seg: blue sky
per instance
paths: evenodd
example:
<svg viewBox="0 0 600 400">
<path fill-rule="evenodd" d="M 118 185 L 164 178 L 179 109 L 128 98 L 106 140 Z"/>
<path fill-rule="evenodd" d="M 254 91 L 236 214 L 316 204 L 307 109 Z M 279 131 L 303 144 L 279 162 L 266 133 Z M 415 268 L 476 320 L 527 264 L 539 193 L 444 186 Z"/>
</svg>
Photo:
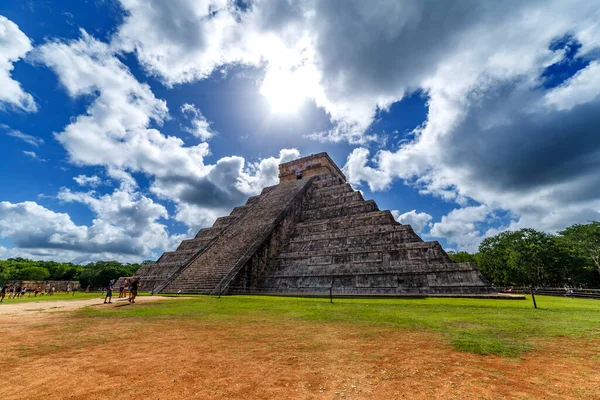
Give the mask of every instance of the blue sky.
<svg viewBox="0 0 600 400">
<path fill-rule="evenodd" d="M 515 4 L 396 2 L 329 1 L 144 1 L 140 0 L 40 1 L 7 0 L 0 5 L 0 258 L 19 256 L 82 262 L 106 258 L 133 261 L 156 258 L 266 186 L 277 182 L 277 163 L 324 150 L 344 169 L 349 181 L 382 208 L 392 210 L 400 222 L 410 224 L 427 240 L 438 240 L 448 249 L 474 251 L 482 239 L 506 229 L 534 228 L 552 233 L 572 224 L 600 219 L 600 120 L 600 5 L 585 1 L 575 3 L 526 1 Z"/>
</svg>

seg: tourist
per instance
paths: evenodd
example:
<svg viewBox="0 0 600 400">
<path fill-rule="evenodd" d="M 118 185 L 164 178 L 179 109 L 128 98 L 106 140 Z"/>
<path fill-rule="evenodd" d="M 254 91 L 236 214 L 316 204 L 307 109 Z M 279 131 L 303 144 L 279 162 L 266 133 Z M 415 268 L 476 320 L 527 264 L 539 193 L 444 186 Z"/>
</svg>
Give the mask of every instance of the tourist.
<svg viewBox="0 0 600 400">
<path fill-rule="evenodd" d="M 41 287 L 38 285 L 35 290 L 34 293 L 34 297 L 38 297 L 37 296 L 40 292 L 41 291 Z"/>
<path fill-rule="evenodd" d="M 85 292 L 88 293 L 90 289 L 90 285 L 87 285 L 86 288 Z"/>
<path fill-rule="evenodd" d="M 56 289 L 54 285 L 53 284 L 50 290 L 50 295 L 52 296 L 56 291 Z"/>
<path fill-rule="evenodd" d="M 5 296 L 8 289 L 8 287 L 7 286 L 3 284 L 1 289 L 0 290 L 0 302 L 3 302 Z"/>
<path fill-rule="evenodd" d="M 104 300 L 104 304 L 111 304 L 112 302 L 112 294 L 114 283 L 114 279 L 112 280 L 110 280 L 106 290 L 106 296 Z"/>
<path fill-rule="evenodd" d="M 128 300 L 131 303 L 135 303 L 135 299 L 137 295 L 139 286 L 140 286 L 140 281 L 139 277 L 135 277 L 133 281 L 131 282 L 130 287 L 130 296 Z"/>
<path fill-rule="evenodd" d="M 124 291 L 125 287 L 125 280 L 123 279 L 121 279 L 119 285 L 119 298 L 121 298 L 125 297 Z"/>
<path fill-rule="evenodd" d="M 14 287 L 12 285 L 9 289 L 9 298 L 8 296 L 9 300 L 13 295 L 14 291 Z"/>
<path fill-rule="evenodd" d="M 20 298 L 23 298 L 25 295 L 27 291 L 27 288 L 23 286 L 21 288 Z"/>
<path fill-rule="evenodd" d="M 67 285 L 66 291 L 67 295 L 69 295 L 71 291 L 71 286 L 69 285 Z"/>
<path fill-rule="evenodd" d="M 125 281 L 124 287 L 123 298 L 127 297 L 127 293 L 130 288 L 130 286 L 131 280 L 127 279 Z"/>
<path fill-rule="evenodd" d="M 17 286 L 14 291 L 13 298 L 18 298 L 20 296 L 21 290 L 22 289 L 21 286 Z"/>
</svg>

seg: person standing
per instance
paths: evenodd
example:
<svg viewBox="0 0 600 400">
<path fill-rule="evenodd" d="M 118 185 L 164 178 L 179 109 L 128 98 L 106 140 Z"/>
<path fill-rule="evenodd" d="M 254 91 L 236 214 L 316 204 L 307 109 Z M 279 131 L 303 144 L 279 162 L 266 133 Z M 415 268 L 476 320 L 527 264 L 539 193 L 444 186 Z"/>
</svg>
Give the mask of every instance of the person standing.
<svg viewBox="0 0 600 400">
<path fill-rule="evenodd" d="M 71 291 L 71 287 L 70 284 L 68 284 L 66 290 L 67 296 L 69 295 Z"/>
<path fill-rule="evenodd" d="M 135 299 L 137 295 L 139 287 L 140 287 L 140 281 L 139 277 L 135 277 L 133 281 L 130 284 L 130 296 L 128 300 L 131 303 L 135 303 Z"/>
<path fill-rule="evenodd" d="M 37 296 L 40 292 L 41 291 L 41 287 L 39 286 L 40 285 L 36 286 L 36 288 L 34 292 L 34 297 L 38 297 Z"/>
<path fill-rule="evenodd" d="M 50 295 L 53 296 L 56 290 L 56 288 L 53 284 L 50 290 Z"/>
<path fill-rule="evenodd" d="M 87 285 L 86 288 L 85 292 L 88 293 L 90 288 L 90 285 Z"/>
<path fill-rule="evenodd" d="M 125 280 L 123 279 L 121 279 L 119 283 L 119 298 L 121 298 L 125 297 L 124 291 L 125 287 Z"/>
<path fill-rule="evenodd" d="M 3 302 L 5 296 L 8 289 L 8 287 L 7 286 L 3 284 L 0 290 L 0 302 Z"/>
<path fill-rule="evenodd" d="M 112 280 L 110 280 L 106 291 L 106 296 L 104 300 L 104 304 L 108 304 L 112 303 L 112 294 L 114 283 L 114 279 Z"/>
</svg>

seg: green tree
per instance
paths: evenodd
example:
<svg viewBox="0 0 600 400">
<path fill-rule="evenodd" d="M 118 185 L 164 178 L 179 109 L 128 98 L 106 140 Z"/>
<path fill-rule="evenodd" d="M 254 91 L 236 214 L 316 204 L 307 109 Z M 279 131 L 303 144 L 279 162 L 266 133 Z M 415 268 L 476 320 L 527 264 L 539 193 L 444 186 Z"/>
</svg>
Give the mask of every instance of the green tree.
<svg viewBox="0 0 600 400">
<path fill-rule="evenodd" d="M 533 229 L 524 229 L 517 231 L 506 231 L 492 237 L 484 239 L 479 247 L 478 264 L 481 271 L 492 283 L 503 286 L 510 285 L 545 285 L 557 283 L 556 263 L 560 255 L 553 236 Z"/>
<path fill-rule="evenodd" d="M 24 280 L 34 280 L 32 281 L 41 280 L 46 280 L 51 275 L 46 268 L 35 266 L 30 266 L 20 270 L 17 275 L 15 279 Z"/>
<path fill-rule="evenodd" d="M 461 263 L 467 262 L 471 262 L 477 264 L 478 262 L 478 255 L 476 254 L 471 254 L 465 251 L 456 252 L 452 251 L 449 251 L 448 254 L 453 261 Z"/>
<path fill-rule="evenodd" d="M 569 227 L 559 233 L 559 242 L 570 259 L 574 267 L 570 272 L 573 280 L 579 281 L 583 280 L 592 285 L 600 283 L 600 222 L 596 221 L 586 224 L 576 224 Z"/>
</svg>

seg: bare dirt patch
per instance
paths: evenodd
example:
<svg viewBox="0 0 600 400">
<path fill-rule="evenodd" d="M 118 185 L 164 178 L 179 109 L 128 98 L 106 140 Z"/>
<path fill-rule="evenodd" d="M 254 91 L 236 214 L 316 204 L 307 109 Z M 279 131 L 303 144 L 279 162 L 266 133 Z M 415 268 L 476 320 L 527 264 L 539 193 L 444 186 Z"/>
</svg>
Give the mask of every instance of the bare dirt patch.
<svg viewBox="0 0 600 400">
<path fill-rule="evenodd" d="M 116 319 L 77 317 L 71 313 L 23 312 L 9 318 L 0 315 L 0 353 L 3 360 L 0 372 L 0 398 L 24 392 L 28 398 L 58 398 L 95 399 L 137 397 L 141 398 L 262 399 L 426 399 L 437 398 L 460 399 L 600 399 L 600 345 L 599 341 L 563 339 L 545 342 L 540 349 L 516 359 L 457 352 L 436 335 L 422 332 L 403 332 L 390 328 L 356 326 L 346 323 L 287 322 L 210 322 L 172 318 L 120 318 Z M 27 304 L 32 308 L 39 308 L 39 304 Z"/>
</svg>

